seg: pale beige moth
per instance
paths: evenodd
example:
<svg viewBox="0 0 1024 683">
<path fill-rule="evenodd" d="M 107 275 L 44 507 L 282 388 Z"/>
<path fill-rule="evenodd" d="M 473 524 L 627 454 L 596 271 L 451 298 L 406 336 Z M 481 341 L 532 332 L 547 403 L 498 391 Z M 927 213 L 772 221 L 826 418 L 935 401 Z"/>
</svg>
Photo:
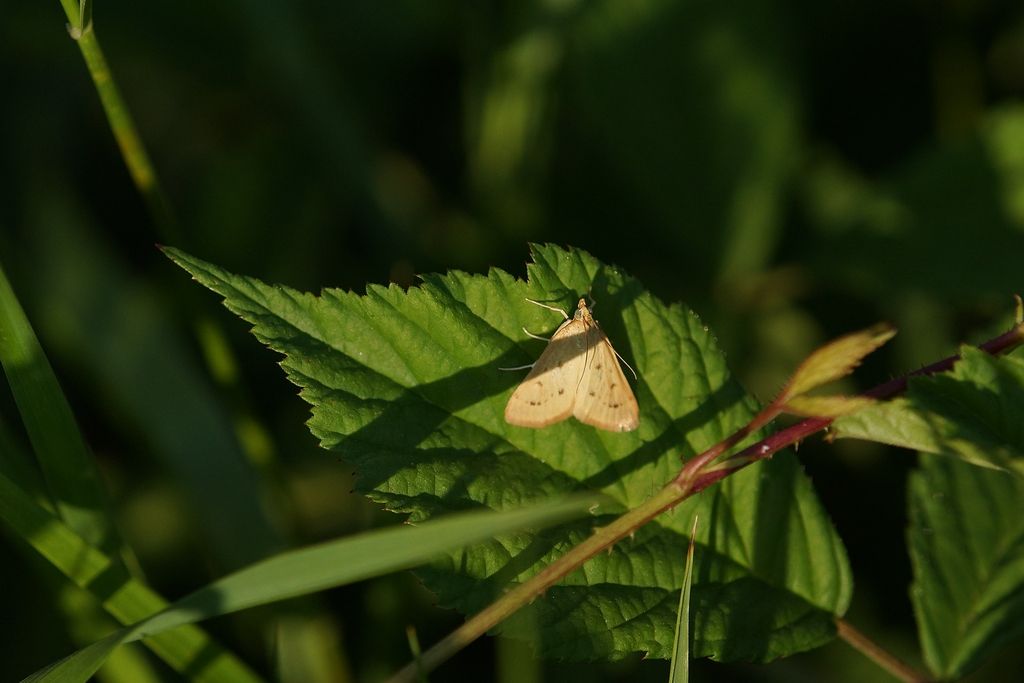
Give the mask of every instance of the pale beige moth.
<svg viewBox="0 0 1024 683">
<path fill-rule="evenodd" d="M 619 363 L 618 356 L 607 337 L 594 319 L 585 301 L 581 298 L 573 318 L 560 309 L 533 302 L 563 314 L 566 319 L 551 337 L 547 346 L 526 377 L 512 394 L 505 408 L 505 420 L 512 425 L 534 428 L 544 427 L 573 416 L 579 421 L 608 431 L 632 431 L 639 425 L 639 411 L 637 402 Z"/>
</svg>

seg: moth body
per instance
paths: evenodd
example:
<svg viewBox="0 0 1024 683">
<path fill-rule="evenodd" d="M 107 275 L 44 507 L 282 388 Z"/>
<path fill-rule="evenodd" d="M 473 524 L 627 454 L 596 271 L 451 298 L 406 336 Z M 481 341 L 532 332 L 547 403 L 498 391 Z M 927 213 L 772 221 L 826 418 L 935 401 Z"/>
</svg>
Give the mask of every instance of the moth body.
<svg viewBox="0 0 1024 683">
<path fill-rule="evenodd" d="M 566 419 L 571 415 L 582 422 L 608 431 L 631 431 L 637 428 L 639 421 L 639 409 L 610 341 L 595 321 L 584 299 L 580 299 L 573 317 L 565 320 L 555 332 L 530 372 L 509 398 L 505 411 L 505 418 L 508 423 L 522 427 L 540 428 Z"/>
</svg>

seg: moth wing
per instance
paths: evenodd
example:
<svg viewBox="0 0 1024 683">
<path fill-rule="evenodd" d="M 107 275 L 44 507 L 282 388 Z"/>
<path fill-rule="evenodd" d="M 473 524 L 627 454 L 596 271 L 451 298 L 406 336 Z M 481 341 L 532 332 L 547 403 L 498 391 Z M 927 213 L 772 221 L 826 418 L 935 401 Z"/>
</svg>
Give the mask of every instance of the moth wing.
<svg viewBox="0 0 1024 683">
<path fill-rule="evenodd" d="M 611 343 L 601 329 L 595 325 L 588 330 L 590 343 L 587 362 L 582 382 L 576 395 L 573 410 L 574 416 L 582 422 L 610 431 L 631 431 L 637 428 L 639 423 L 639 411 L 637 401 L 621 368 Z"/>
<path fill-rule="evenodd" d="M 505 421 L 512 425 L 535 428 L 543 427 L 565 419 L 572 415 L 575 396 L 586 362 L 586 344 L 587 330 L 584 322 L 574 319 L 566 322 L 557 330 L 527 376 L 512 394 L 505 408 Z"/>
</svg>

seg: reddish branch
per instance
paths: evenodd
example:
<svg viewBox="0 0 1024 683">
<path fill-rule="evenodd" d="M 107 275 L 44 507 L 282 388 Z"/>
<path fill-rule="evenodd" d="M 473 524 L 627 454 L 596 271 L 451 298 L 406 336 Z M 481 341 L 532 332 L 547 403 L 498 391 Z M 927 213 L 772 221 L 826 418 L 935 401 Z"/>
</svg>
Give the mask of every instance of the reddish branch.
<svg viewBox="0 0 1024 683">
<path fill-rule="evenodd" d="M 773 434 L 728 458 L 712 471 L 699 471 L 694 478 L 692 493 L 698 492 L 750 464 L 769 457 L 777 451 L 801 441 L 807 437 L 828 427 L 835 418 L 809 418 Z M 949 370 L 959 358 L 958 353 L 864 392 L 864 396 L 879 399 L 888 398 L 904 392 L 911 377 L 930 375 Z M 1019 324 L 1012 329 L 978 347 L 994 356 L 1011 349 L 1024 342 L 1024 325 Z M 690 470 L 689 462 L 680 475 L 681 478 Z M 707 462 L 703 454 L 693 459 Z M 731 461 L 735 466 L 727 466 Z"/>
</svg>

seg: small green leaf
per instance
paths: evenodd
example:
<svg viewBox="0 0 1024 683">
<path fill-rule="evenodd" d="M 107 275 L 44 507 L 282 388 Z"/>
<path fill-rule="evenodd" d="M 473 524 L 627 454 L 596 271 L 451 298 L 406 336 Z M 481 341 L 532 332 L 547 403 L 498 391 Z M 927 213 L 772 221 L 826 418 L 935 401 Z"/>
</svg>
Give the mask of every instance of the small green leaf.
<svg viewBox="0 0 1024 683">
<path fill-rule="evenodd" d="M 785 404 L 794 398 L 802 395 L 811 390 L 842 378 L 859 366 L 863 358 L 884 344 L 896 334 L 895 329 L 886 324 L 879 324 L 867 329 L 838 338 L 812 352 L 798 367 L 776 400 L 781 404 Z"/>
<path fill-rule="evenodd" d="M 257 563 L 214 582 L 182 599 L 158 614 L 117 632 L 39 671 L 26 680 L 53 683 L 85 682 L 99 668 L 114 649 L 121 644 L 145 638 L 151 638 L 171 629 L 213 617 L 362 580 L 413 566 L 452 548 L 531 526 L 540 527 L 582 515 L 596 504 L 595 499 L 577 497 L 569 500 L 498 513 L 488 512 L 464 513 L 417 527 L 398 527 L 379 530 L 281 554 Z M 83 559 L 97 555 L 85 549 Z"/>
<path fill-rule="evenodd" d="M 930 453 L 952 455 L 972 464 L 1024 474 L 1024 361 L 1009 357 L 994 357 L 977 349 L 966 347 L 951 372 L 933 376 L 910 378 L 906 397 L 876 404 L 854 414 L 838 419 L 833 426 L 833 436 L 868 439 Z"/>
<path fill-rule="evenodd" d="M 458 551 L 416 571 L 443 604 L 469 614 L 483 608 L 510 585 L 531 577 L 620 511 L 640 504 L 678 473 L 682 459 L 710 447 L 749 422 L 758 406 L 732 378 L 712 336 L 693 311 L 659 302 L 635 280 L 579 250 L 535 245 L 526 283 L 496 269 L 481 277 L 460 272 L 423 276 L 423 285 L 407 290 L 369 285 L 365 296 L 327 288 L 317 297 L 239 275 L 172 249 L 166 253 L 204 285 L 224 296 L 227 307 L 254 325 L 254 336 L 284 355 L 282 366 L 313 408 L 309 425 L 324 447 L 338 452 L 358 470 L 357 490 L 416 521 L 458 509 L 508 509 L 557 494 L 583 490 L 603 493 L 618 507 L 599 518 L 545 533 L 504 536 Z M 670 656 L 689 525 L 698 511 L 702 519 L 693 587 L 695 656 L 767 660 L 821 645 L 834 636 L 833 615 L 845 612 L 852 586 L 845 551 L 793 456 L 781 453 L 705 491 L 639 530 L 635 537 L 592 559 L 498 629 L 531 642 L 542 655 L 573 659 L 618 658 L 637 651 L 665 659 Z M 554 331 L 562 317 L 526 301 L 527 297 L 567 309 L 588 292 L 596 302 L 595 315 L 617 349 L 639 372 L 634 387 L 641 413 L 639 429 L 628 433 L 602 432 L 571 419 L 539 430 L 508 426 L 503 419 L 504 405 L 521 376 L 498 369 L 532 363 L 544 348 L 522 330 Z"/>
<path fill-rule="evenodd" d="M 920 469 L 912 475 L 909 484 L 910 529 L 907 533 L 915 577 L 911 593 L 925 660 L 933 673 L 943 678 L 961 678 L 1001 645 L 1024 637 L 1024 480 L 1008 473 L 979 468 L 950 458 L 920 457 Z"/>
</svg>

